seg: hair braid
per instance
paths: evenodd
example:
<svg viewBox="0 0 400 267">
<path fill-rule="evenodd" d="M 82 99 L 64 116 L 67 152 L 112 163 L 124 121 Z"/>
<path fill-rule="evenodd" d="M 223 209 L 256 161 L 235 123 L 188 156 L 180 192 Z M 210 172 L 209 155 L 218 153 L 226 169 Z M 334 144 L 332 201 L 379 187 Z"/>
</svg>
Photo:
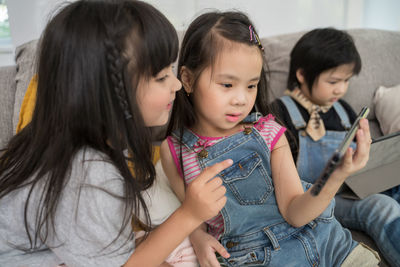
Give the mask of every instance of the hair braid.
<svg viewBox="0 0 400 267">
<path fill-rule="evenodd" d="M 124 66 L 125 63 L 122 58 L 119 50 L 116 46 L 114 42 L 109 40 L 105 40 L 105 45 L 107 52 L 106 56 L 108 63 L 108 67 L 110 71 L 110 76 L 112 83 L 112 87 L 114 90 L 118 100 L 121 108 L 124 113 L 125 119 L 129 119 L 132 118 L 132 115 L 128 100 L 123 74 Z"/>
</svg>

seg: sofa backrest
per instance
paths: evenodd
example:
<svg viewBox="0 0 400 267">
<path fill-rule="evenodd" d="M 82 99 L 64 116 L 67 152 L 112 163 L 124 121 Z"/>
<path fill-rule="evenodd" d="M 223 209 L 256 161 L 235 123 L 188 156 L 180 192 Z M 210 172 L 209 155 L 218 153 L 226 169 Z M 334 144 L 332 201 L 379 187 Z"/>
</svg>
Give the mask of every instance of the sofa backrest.
<svg viewBox="0 0 400 267">
<path fill-rule="evenodd" d="M 361 56 L 363 66 L 360 74 L 351 79 L 348 92 L 344 98 L 357 112 L 365 105 L 369 106 L 371 110 L 368 117 L 373 138 L 383 135 L 376 119 L 374 105 L 372 101 L 375 92 L 379 86 L 389 87 L 400 84 L 400 32 L 368 29 L 354 29 L 347 31 L 352 35 Z M 4 145 L 15 131 L 19 116 L 19 112 L 25 91 L 34 72 L 35 56 L 37 45 L 37 39 L 20 46 L 16 49 L 16 66 L 0 68 L 0 82 L 6 86 L 1 86 L 0 113 L 0 148 Z M 305 32 L 294 33 L 262 38 L 261 40 L 265 49 L 265 53 L 269 69 L 271 96 L 271 100 L 282 95 L 285 89 L 289 66 L 289 53 L 296 42 Z M 155 140 L 162 140 L 164 127 L 154 127 Z"/>
</svg>

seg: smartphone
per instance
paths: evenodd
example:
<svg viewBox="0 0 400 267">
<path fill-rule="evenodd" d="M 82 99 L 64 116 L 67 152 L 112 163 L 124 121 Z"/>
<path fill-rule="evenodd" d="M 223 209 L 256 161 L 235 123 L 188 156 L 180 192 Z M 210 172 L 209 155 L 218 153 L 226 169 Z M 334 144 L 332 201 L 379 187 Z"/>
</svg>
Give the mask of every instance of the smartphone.
<svg viewBox="0 0 400 267">
<path fill-rule="evenodd" d="M 345 153 L 353 140 L 356 133 L 359 127 L 359 122 L 362 118 L 366 118 L 369 112 L 369 107 L 363 107 L 357 117 L 350 129 L 345 136 L 343 140 L 339 146 L 335 151 L 327 163 L 321 174 L 315 182 L 313 187 L 311 189 L 311 193 L 314 197 L 318 195 L 328 179 L 332 173 L 341 162 Z"/>
</svg>

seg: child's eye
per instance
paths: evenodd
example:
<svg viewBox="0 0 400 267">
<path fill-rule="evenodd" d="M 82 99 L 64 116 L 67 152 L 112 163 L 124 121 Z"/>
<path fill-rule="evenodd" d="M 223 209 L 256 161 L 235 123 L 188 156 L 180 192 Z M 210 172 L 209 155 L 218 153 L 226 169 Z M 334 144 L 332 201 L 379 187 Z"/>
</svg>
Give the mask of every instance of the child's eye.
<svg viewBox="0 0 400 267">
<path fill-rule="evenodd" d="M 331 81 L 328 83 L 333 85 L 337 83 L 336 81 Z"/>
<path fill-rule="evenodd" d="M 226 83 L 222 83 L 221 85 L 226 88 L 231 88 L 232 86 L 232 84 Z"/>
<path fill-rule="evenodd" d="M 253 84 L 255 85 L 249 85 L 248 87 L 249 89 L 253 89 L 257 88 L 257 84 Z"/>
<path fill-rule="evenodd" d="M 165 75 L 159 78 L 156 78 L 157 83 L 158 82 L 162 82 L 166 80 L 168 76 L 169 75 Z"/>
</svg>

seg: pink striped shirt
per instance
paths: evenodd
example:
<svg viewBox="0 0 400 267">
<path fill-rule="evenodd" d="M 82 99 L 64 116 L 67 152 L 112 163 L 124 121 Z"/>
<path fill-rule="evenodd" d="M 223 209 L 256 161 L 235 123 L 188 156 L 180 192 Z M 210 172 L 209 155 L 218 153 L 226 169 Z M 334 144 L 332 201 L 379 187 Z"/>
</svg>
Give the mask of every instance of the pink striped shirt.
<svg viewBox="0 0 400 267">
<path fill-rule="evenodd" d="M 182 145 L 182 154 L 183 170 L 185 174 L 185 183 L 189 183 L 199 175 L 201 171 L 201 169 L 198 163 L 198 158 L 197 154 L 204 148 L 211 146 L 223 139 L 225 137 L 205 137 L 197 135 L 200 138 L 191 151 L 186 147 Z M 277 123 L 273 115 L 269 114 L 269 115 L 261 118 L 253 125 L 259 132 L 265 141 L 268 148 L 272 151 L 276 143 L 279 139 L 286 129 Z M 208 227 L 208 232 L 218 240 L 223 233 L 224 229 L 223 218 L 220 212 L 217 216 L 207 221 Z M 180 157 L 180 146 L 179 142 L 175 137 L 169 136 L 167 139 L 171 153 L 178 170 L 179 174 L 183 177 L 181 170 Z"/>
</svg>

